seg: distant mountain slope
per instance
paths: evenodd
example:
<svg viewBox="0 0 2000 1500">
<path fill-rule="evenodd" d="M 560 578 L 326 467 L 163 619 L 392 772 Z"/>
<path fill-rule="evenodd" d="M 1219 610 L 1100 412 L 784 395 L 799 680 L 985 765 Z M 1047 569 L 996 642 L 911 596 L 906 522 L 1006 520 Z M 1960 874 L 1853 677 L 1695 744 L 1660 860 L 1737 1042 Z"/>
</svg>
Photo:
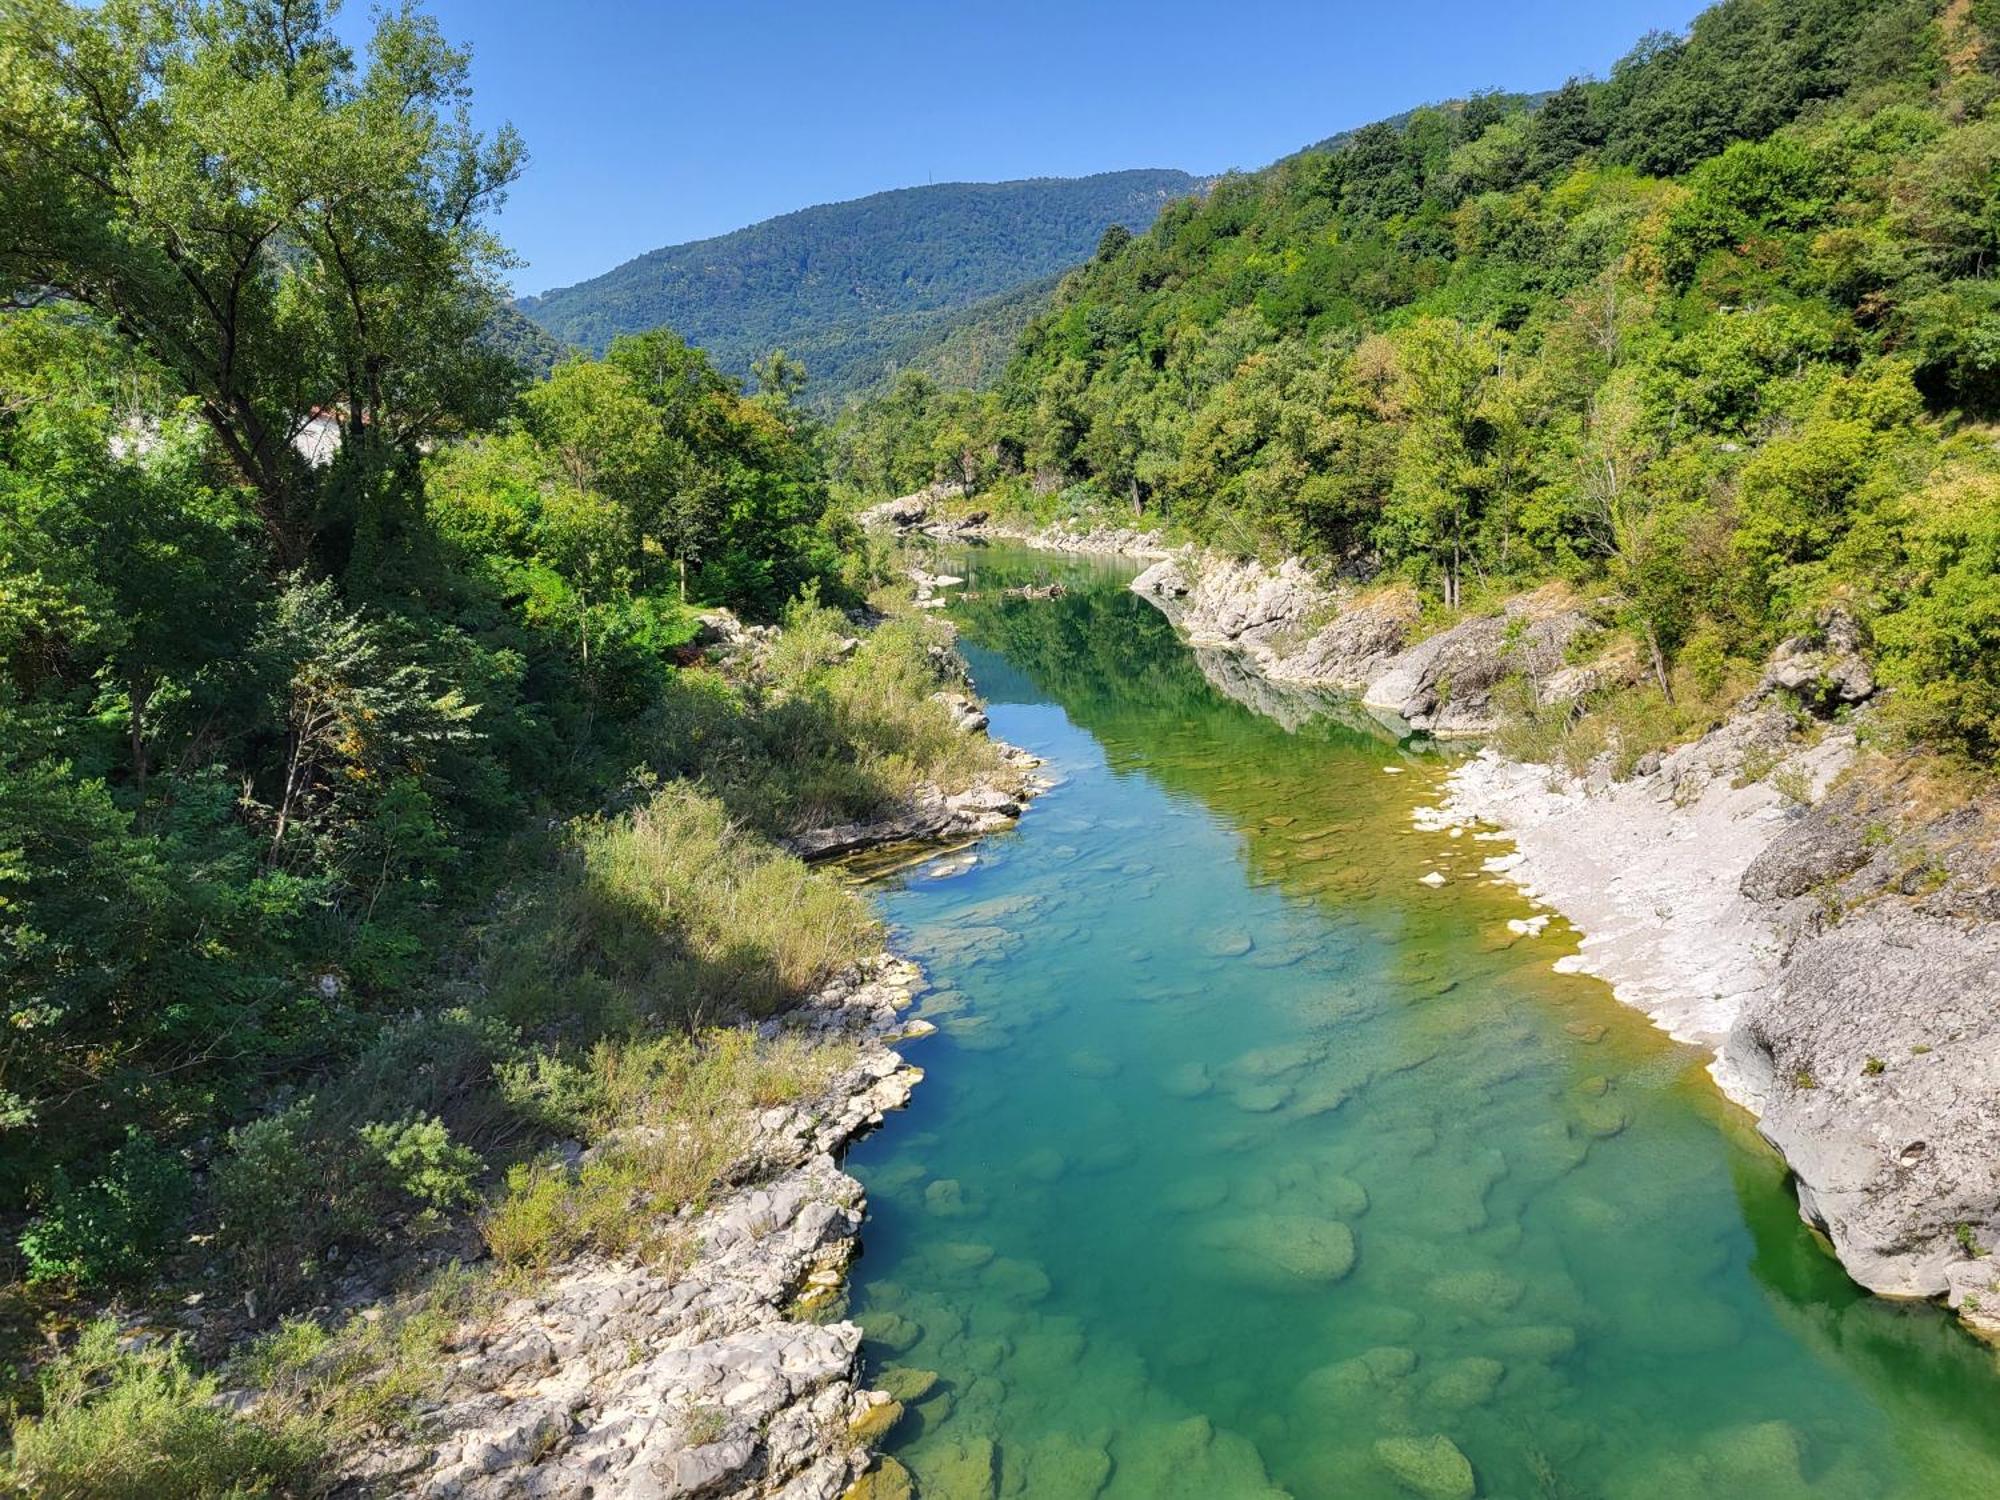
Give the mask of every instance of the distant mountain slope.
<svg viewBox="0 0 2000 1500">
<path fill-rule="evenodd" d="M 546 377 L 568 351 L 563 343 L 510 305 L 501 304 L 496 306 L 483 334 L 484 342 L 490 347 L 508 356 L 527 373 L 538 378 Z"/>
<path fill-rule="evenodd" d="M 783 346 L 804 364 L 811 376 L 806 395 L 809 402 L 823 408 L 837 407 L 846 398 L 886 387 L 904 370 L 917 370 L 950 387 L 976 389 L 991 385 L 1005 369 L 1027 324 L 1047 307 L 1062 277 L 1060 271 L 963 307 L 888 314 L 839 324 L 807 334 Z"/>
<path fill-rule="evenodd" d="M 958 183 L 897 190 L 795 212 L 715 238 L 652 251 L 591 280 L 520 301 L 520 310 L 563 343 L 600 351 L 616 335 L 668 324 L 736 374 L 771 348 L 782 347 L 804 359 L 820 393 L 873 383 L 891 346 L 922 339 L 923 315 L 962 309 L 1056 274 L 1088 258 L 1113 222 L 1143 232 L 1168 200 L 1195 192 L 1200 180 L 1180 171 L 1141 169 L 1073 179 L 1036 179 L 992 184 Z"/>
</svg>

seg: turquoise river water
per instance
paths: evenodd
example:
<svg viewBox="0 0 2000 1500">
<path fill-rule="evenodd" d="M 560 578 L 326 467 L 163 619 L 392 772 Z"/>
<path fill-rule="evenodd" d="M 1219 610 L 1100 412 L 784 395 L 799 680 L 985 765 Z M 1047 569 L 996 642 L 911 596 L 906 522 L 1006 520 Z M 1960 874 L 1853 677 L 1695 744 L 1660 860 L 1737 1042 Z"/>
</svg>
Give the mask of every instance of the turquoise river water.
<svg viewBox="0 0 2000 1500">
<path fill-rule="evenodd" d="M 1164 619 L 1124 588 L 1127 568 L 996 549 L 948 558 L 973 596 L 953 609 L 997 735 L 1043 755 L 1060 780 L 1007 835 L 876 883 L 884 915 L 933 983 L 917 1010 L 942 1029 L 906 1050 L 928 1073 L 911 1106 L 851 1154 L 872 1204 L 851 1295 L 875 1379 L 912 1398 L 884 1445 L 928 1500 L 986 1497 L 1358 1500 L 1434 1494 L 1498 1497 L 1908 1500 L 2000 1496 L 2000 1364 L 1937 1311 L 1863 1296 L 1800 1222 L 1780 1164 L 1707 1081 L 1699 1054 L 1665 1040 L 1593 980 L 1551 972 L 1576 935 L 1559 922 L 1534 938 L 1507 929 L 1528 905 L 1478 869 L 1502 845 L 1415 830 L 1410 812 L 1436 793 L 1445 761 L 1333 705 L 1288 729 L 1218 693 Z M 1070 587 L 1057 599 L 1002 598 L 1002 585 L 1052 577 Z"/>
</svg>

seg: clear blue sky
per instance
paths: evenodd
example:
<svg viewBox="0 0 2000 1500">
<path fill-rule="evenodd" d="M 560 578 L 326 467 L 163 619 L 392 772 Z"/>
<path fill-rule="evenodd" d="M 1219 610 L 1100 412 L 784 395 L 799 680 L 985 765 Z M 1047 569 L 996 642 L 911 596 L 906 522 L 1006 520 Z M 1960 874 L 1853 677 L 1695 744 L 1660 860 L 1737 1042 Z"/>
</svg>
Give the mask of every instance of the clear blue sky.
<svg viewBox="0 0 2000 1500">
<path fill-rule="evenodd" d="M 1648 29 L 1681 29 L 1701 7 L 1699 0 L 1123 0 L 790 0 L 427 0 L 449 38 L 472 47 L 476 113 L 483 125 L 509 120 L 524 134 L 532 159 L 498 226 L 527 264 L 514 274 L 518 291 L 538 291 L 584 279 L 655 246 L 706 237 L 797 208 L 930 181 L 991 180 L 1157 166 L 1200 172 L 1255 167 L 1344 128 L 1478 88 L 1546 89 L 1577 73 L 1603 73 Z M 369 26 L 365 0 L 350 0 L 339 27 L 357 39 Z"/>
</svg>

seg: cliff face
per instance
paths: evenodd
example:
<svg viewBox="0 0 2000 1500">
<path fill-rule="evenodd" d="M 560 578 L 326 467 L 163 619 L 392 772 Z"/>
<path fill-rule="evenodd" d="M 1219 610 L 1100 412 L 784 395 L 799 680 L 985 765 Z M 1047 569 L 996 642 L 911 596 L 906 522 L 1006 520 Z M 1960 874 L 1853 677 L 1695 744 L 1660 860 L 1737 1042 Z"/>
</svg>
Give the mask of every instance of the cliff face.
<svg viewBox="0 0 2000 1500">
<path fill-rule="evenodd" d="M 1344 590 L 1327 585 L 1295 558 L 1271 569 L 1258 562 L 1211 559 L 1184 553 L 1157 563 L 1135 579 L 1132 587 L 1175 618 L 1195 645 L 1240 649 L 1272 680 L 1355 693 L 1366 707 L 1409 727 L 1442 736 L 1488 734 L 1498 719 L 1494 691 L 1510 678 L 1522 677 L 1543 705 L 1567 701 L 1594 684 L 1564 664 L 1569 645 L 1590 626 L 1585 616 L 1554 590 L 1519 596 L 1495 616 L 1470 619 L 1413 643 L 1420 617 L 1415 596 L 1406 589 Z"/>
<path fill-rule="evenodd" d="M 1898 767 L 1858 752 L 1853 732 L 1837 724 L 1802 735 L 1788 700 L 1819 711 L 1866 701 L 1875 687 L 1853 621 L 1835 613 L 1812 636 L 1783 643 L 1738 715 L 1699 742 L 1641 761 L 1642 773 L 1618 782 L 1603 763 L 1582 778 L 1506 761 L 1489 749 L 1454 771 L 1445 806 L 1420 813 L 1421 827 L 1499 826 L 1517 848 L 1491 865 L 1587 934 L 1566 967 L 1599 975 L 1674 1037 L 1712 1048 L 1717 1083 L 1748 1110 L 1796 1173 L 1802 1217 L 1826 1234 L 1853 1277 L 1883 1295 L 1946 1298 L 1974 1330 L 2000 1338 L 2000 1127 L 2000 892 L 1994 880 L 2000 809 L 1943 798 L 1940 813 L 1907 792 Z M 1559 597 L 1531 595 L 1410 645 L 1418 613 L 1407 593 L 1330 587 L 1295 559 L 1275 567 L 1180 554 L 1147 570 L 1132 586 L 1178 621 L 1205 657 L 1226 650 L 1247 670 L 1279 682 L 1349 692 L 1390 723 L 1447 735 L 1491 732 L 1499 716 L 1494 690 L 1512 677 L 1544 707 L 1629 680 L 1630 667 L 1566 665 L 1567 648 L 1588 623 Z"/>
<path fill-rule="evenodd" d="M 2000 893 L 1992 882 L 1995 811 L 1976 802 L 1928 817 L 1913 817 L 1892 765 L 1870 765 L 1784 825 L 1745 872 L 1741 891 L 1771 920 L 1781 954 L 1774 982 L 1756 997 L 1724 1045 L 1723 1061 L 1755 1096 L 1762 1129 L 1795 1168 L 1803 1214 L 1827 1233 L 1857 1281 L 1892 1295 L 1947 1296 L 1970 1324 L 2000 1335 L 2000 1268 L 1986 1257 L 2000 1242 L 2000 920 Z"/>
</svg>

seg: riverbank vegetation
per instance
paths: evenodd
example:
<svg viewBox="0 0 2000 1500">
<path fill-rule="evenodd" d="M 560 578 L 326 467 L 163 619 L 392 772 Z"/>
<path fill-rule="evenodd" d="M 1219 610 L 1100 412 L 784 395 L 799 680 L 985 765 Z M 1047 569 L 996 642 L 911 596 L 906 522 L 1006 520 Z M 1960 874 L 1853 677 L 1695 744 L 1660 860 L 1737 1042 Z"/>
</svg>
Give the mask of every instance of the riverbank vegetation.
<svg viewBox="0 0 2000 1500">
<path fill-rule="evenodd" d="M 1093 261 L 1067 277 L 993 392 L 957 392 L 916 377 L 842 419 L 838 478 L 853 491 L 879 497 L 942 481 L 978 493 L 970 505 L 1032 518 L 1150 518 L 1183 537 L 1235 554 L 1302 555 L 1352 577 L 1404 576 L 1422 587 L 1439 621 L 1555 578 L 1584 592 L 1614 649 L 1637 647 L 1625 694 L 1657 696 L 1662 709 L 1750 671 L 1779 638 L 1811 633 L 1836 603 L 1861 619 L 1902 737 L 1981 761 L 2000 749 L 2000 473 L 1990 427 L 2000 410 L 1995 173 L 2000 159 L 2000 19 L 1991 6 L 1926 0 L 1724 0 L 1681 37 L 1649 36 L 1602 81 L 1577 80 L 1539 102 L 1496 94 L 1415 112 L 1172 205 L 1149 234 L 1107 233 Z"/>
<path fill-rule="evenodd" d="M 817 823 L 892 809 L 921 782 L 962 788 L 992 764 L 930 695 L 954 682 L 948 632 L 933 622 L 861 622 L 879 567 L 831 502 L 818 428 L 796 405 L 797 367 L 769 360 L 753 395 L 665 330 L 530 376 L 492 338 L 505 251 L 485 223 L 525 160 L 510 130 L 482 136 L 466 124 L 467 60 L 419 13 L 384 13 L 362 58 L 337 42 L 321 5 L 0 2 L 0 551 L 0 1172 L 0 1395 L 15 1421 L 0 1488 L 80 1495 L 312 1491 L 335 1399 L 379 1422 L 413 1399 L 458 1291 L 442 1267 L 491 1247 L 488 1264 L 522 1274 L 584 1244 L 629 1250 L 647 1217 L 702 1197 L 752 1111 L 808 1089 L 842 1058 L 754 1039 L 726 1023 L 779 1011 L 880 945 L 865 905 L 773 842 Z M 410 1286 L 391 1333 L 329 1313 L 278 1334 L 290 1392 L 242 1419 L 211 1403 L 219 1380 L 263 1377 L 202 1364 L 288 1316 Z M 683 1153 L 612 1149 L 552 1197 L 548 1150 L 652 1133 L 692 1142 Z"/>
</svg>

